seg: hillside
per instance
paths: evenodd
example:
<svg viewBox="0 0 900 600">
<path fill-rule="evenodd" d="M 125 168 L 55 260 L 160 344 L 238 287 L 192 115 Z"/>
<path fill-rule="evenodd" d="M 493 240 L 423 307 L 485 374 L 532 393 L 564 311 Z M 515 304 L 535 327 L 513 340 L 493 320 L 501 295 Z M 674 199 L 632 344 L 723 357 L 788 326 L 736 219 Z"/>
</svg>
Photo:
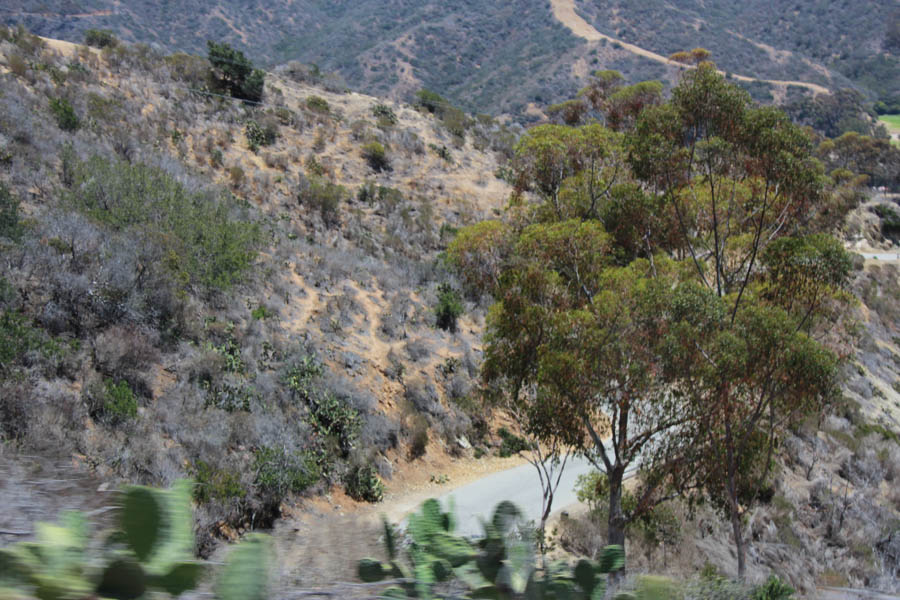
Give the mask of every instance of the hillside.
<svg viewBox="0 0 900 600">
<path fill-rule="evenodd" d="M 367 492 L 381 494 L 376 475 L 387 482 L 408 464 L 428 481 L 422 456 L 470 455 L 488 440 L 484 421 L 468 399 L 477 375 L 483 308 L 461 298 L 439 255 L 455 229 L 501 209 L 510 191 L 494 174 L 514 134 L 486 119 L 453 136 L 432 115 L 358 94 L 337 94 L 270 74 L 264 107 L 192 94 L 190 75 L 208 68 L 205 59 L 163 56 L 124 46 L 112 54 L 2 30 L 0 49 L 0 176 L 3 213 L 0 408 L 4 454 L 16 446 L 71 465 L 104 481 L 133 481 L 162 485 L 187 475 L 201 480 L 202 532 L 224 536 L 238 527 L 271 523 L 287 495 L 344 486 L 359 471 Z M 26 513 L 4 510 L 0 530 L 27 526 Z M 22 490 L 12 488 L 2 501 L 19 507 Z M 363 153 L 373 147 L 382 149 L 377 164 Z M 441 306 L 453 319 L 438 327 Z"/>
<path fill-rule="evenodd" d="M 620 69 L 631 82 L 659 77 L 673 83 L 677 72 L 631 50 L 626 43 L 662 56 L 699 46 L 707 47 L 723 69 L 750 79 L 795 80 L 834 89 L 856 86 L 872 99 L 889 99 L 900 93 L 896 33 L 900 16 L 891 0 L 866 3 L 821 4 L 812 0 L 780 5 L 774 14 L 767 2 L 646 3 L 567 1 L 607 39 L 589 41 L 574 33 L 556 17 L 557 2 L 526 0 L 496 4 L 470 2 L 443 3 L 406 1 L 341 3 L 313 1 L 252 2 L 199 0 L 172 7 L 142 0 L 124 3 L 107 0 L 28 1 L 0 13 L 1 22 L 25 25 L 37 33 L 80 42 L 88 28 L 107 28 L 126 41 L 147 43 L 165 51 L 205 52 L 206 39 L 225 41 L 270 65 L 296 59 L 340 74 L 351 88 L 403 100 L 422 87 L 435 90 L 469 111 L 523 116 L 530 102 L 545 105 L 574 95 L 588 72 L 600 68 Z M 746 83 L 759 99 L 783 99 L 785 95 L 753 81 Z"/>
<path fill-rule="evenodd" d="M 395 519 L 411 506 L 377 502 L 412 489 L 407 501 L 437 492 L 447 473 L 462 480 L 496 468 L 502 442 L 478 392 L 488 298 L 467 296 L 443 254 L 461 226 L 517 213 L 510 205 L 509 160 L 521 130 L 487 117 L 454 121 L 413 105 L 322 87 L 311 69 L 292 63 L 269 72 L 261 105 L 199 92 L 211 67 L 205 58 L 122 44 L 102 51 L 0 27 L 0 419 L 0 544 L 28 536 L 34 521 L 52 519 L 61 508 L 81 508 L 103 523 L 109 491 L 125 481 L 163 486 L 181 477 L 193 477 L 201 555 L 250 530 L 276 527 L 284 586 L 327 582 L 352 576 L 351 560 L 377 541 L 370 524 L 353 520 L 385 510 Z M 855 255 L 852 290 L 861 301 L 850 310 L 857 348 L 849 348 L 843 399 L 831 414 L 807 421 L 784 435 L 771 497 L 751 514 L 753 578 L 775 570 L 808 592 L 824 583 L 897 587 L 900 580 L 898 466 L 900 459 L 900 264 Z M 729 574 L 734 564 L 726 524 L 716 511 L 675 505 L 686 525 L 678 541 L 635 541 L 634 568 L 689 577 L 704 568 Z M 899 246 L 896 196 L 878 195 L 855 207 L 839 233 L 859 253 L 892 252 Z M 594 524 L 575 520 L 559 536 L 559 546 L 576 555 L 591 555 L 601 534 Z M 830 140 L 820 146 L 836 181 L 854 178 Z"/>
<path fill-rule="evenodd" d="M 709 49 L 720 67 L 730 72 L 763 79 L 795 79 L 837 88 L 844 87 L 851 82 L 878 96 L 891 97 L 900 92 L 900 65 L 893 33 L 900 15 L 894 2 L 882 1 L 864 3 L 801 2 L 772 4 L 764 1 L 734 2 L 729 1 L 668 3 L 662 0 L 643 2 L 638 6 L 630 2 L 577 0 L 578 11 L 600 32 L 663 55 L 698 46 Z"/>
</svg>

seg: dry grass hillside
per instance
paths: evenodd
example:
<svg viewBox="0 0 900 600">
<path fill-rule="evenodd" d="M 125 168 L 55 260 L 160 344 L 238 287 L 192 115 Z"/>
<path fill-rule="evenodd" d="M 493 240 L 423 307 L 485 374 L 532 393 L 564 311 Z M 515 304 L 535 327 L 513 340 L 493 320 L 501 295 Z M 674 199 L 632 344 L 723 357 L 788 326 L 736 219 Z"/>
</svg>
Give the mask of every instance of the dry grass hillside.
<svg viewBox="0 0 900 600">
<path fill-rule="evenodd" d="M 117 45 L 101 51 L 0 28 L 0 491 L 2 542 L 27 535 L 34 522 L 78 506 L 102 522 L 109 501 L 104 493 L 125 481 L 163 486 L 182 476 L 194 478 L 201 554 L 253 528 L 269 528 L 278 518 L 283 580 L 294 587 L 352 577 L 352 559 L 376 544 L 366 502 L 387 498 L 393 518 L 439 488 L 445 474 L 460 482 L 509 464 L 495 456 L 498 443 L 476 398 L 486 300 L 466 298 L 441 254 L 457 228 L 502 213 L 511 190 L 502 176 L 518 132 L 487 118 L 468 118 L 333 90 L 316 71 L 294 62 L 268 74 L 261 106 L 200 92 L 209 71 L 207 60 L 183 54 L 164 56 L 145 47 Z M 751 578 L 777 571 L 809 593 L 819 584 L 896 588 L 900 569 L 900 265 L 858 258 L 855 267 L 857 347 L 847 371 L 846 397 L 834 414 L 806 423 L 780 441 L 784 454 L 766 500 L 751 515 Z M 728 573 L 735 564 L 727 526 L 708 506 L 694 513 L 675 503 L 670 510 L 682 524 L 678 535 L 629 539 L 631 568 L 688 576 L 707 566 Z M 889 215 L 897 199 L 885 197 L 859 207 L 845 224 L 845 237 L 876 249 L 895 248 Z M 592 555 L 604 532 L 590 516 L 563 523 L 555 540 L 567 553 Z"/>
<path fill-rule="evenodd" d="M 126 45 L 102 51 L 4 30 L 0 47 L 0 180 L 13 225 L 2 233 L 3 339 L 14 352 L 4 358 L 0 399 L 4 465 L 15 470 L 20 452 L 50 457 L 45 473 L 71 464 L 101 481 L 137 481 L 161 486 L 186 475 L 200 480 L 201 530 L 221 536 L 269 523 L 289 504 L 337 488 L 365 500 L 453 467 L 448 458 L 485 453 L 493 441 L 471 398 L 480 356 L 480 336 L 485 308 L 463 298 L 440 253 L 457 228 L 501 211 L 510 192 L 497 176 L 516 134 L 487 118 L 452 131 L 428 112 L 354 93 L 336 93 L 308 84 L 309 71 L 296 63 L 268 77 L 262 106 L 196 93 L 209 67 L 204 59 L 182 55 L 167 57 Z M 38 512 L 55 513 L 57 502 L 31 502 L 28 491 L 12 485 L 0 491 L 5 509 L 0 529 L 27 528 Z M 437 308 L 449 305 L 454 319 L 439 323 Z"/>
</svg>

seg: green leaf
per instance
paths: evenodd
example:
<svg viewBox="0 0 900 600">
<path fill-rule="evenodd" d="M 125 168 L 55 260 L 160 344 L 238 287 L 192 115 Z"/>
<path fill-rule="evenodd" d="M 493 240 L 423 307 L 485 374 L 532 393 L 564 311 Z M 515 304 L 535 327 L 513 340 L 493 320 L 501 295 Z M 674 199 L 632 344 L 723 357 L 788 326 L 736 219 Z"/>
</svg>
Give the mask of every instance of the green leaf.
<svg viewBox="0 0 900 600">
<path fill-rule="evenodd" d="M 171 595 L 176 597 L 185 592 L 191 590 L 196 589 L 202 576 L 207 568 L 205 564 L 194 562 L 176 564 L 169 572 L 163 575 L 153 577 L 151 583 L 153 587 L 161 588 Z"/>
<path fill-rule="evenodd" d="M 382 598 L 389 599 L 406 600 L 408 597 L 406 593 L 402 588 L 396 586 L 392 586 L 382 591 L 380 597 Z"/>
<path fill-rule="evenodd" d="M 140 597 L 145 593 L 147 585 L 145 573 L 139 564 L 132 559 L 125 558 L 114 561 L 105 568 L 96 592 L 102 596 L 119 600 L 133 600 Z"/>
<path fill-rule="evenodd" d="M 222 600 L 266 600 L 268 581 L 272 552 L 271 539 L 261 534 L 250 534 L 228 554 L 224 569 L 216 585 L 217 596 Z"/>
<path fill-rule="evenodd" d="M 385 546 L 390 560 L 395 560 L 397 552 L 397 535 L 394 526 L 383 515 L 382 520 L 385 539 Z"/>
<path fill-rule="evenodd" d="M 550 591 L 557 600 L 573 600 L 575 596 L 575 587 L 573 581 L 566 579 L 553 579 L 550 584 Z"/>
<path fill-rule="evenodd" d="M 432 538 L 432 542 L 429 548 L 430 552 L 448 561 L 454 567 L 459 567 L 475 557 L 475 552 L 471 545 L 464 539 L 456 537 L 446 533 L 438 533 Z"/>
<path fill-rule="evenodd" d="M 574 569 L 574 578 L 587 597 L 591 595 L 597 582 L 597 577 L 594 565 L 588 559 L 583 559 L 578 561 Z"/>
<path fill-rule="evenodd" d="M 514 542 L 508 547 L 506 560 L 503 561 L 503 565 L 498 576 L 499 580 L 504 582 L 514 593 L 519 594 L 524 592 L 528 584 L 530 578 L 534 570 L 534 560 L 532 547 L 528 544 L 524 542 Z"/>
<path fill-rule="evenodd" d="M 511 502 L 507 501 L 503 501 L 496 506 L 492 519 L 492 524 L 500 535 L 504 536 L 508 534 L 510 530 L 521 517 L 521 513 L 517 507 Z"/>
<path fill-rule="evenodd" d="M 624 567 L 625 561 L 624 549 L 620 546 L 616 545 L 612 545 L 605 547 L 599 561 L 598 568 L 601 573 L 611 573 L 620 570 Z"/>
<path fill-rule="evenodd" d="M 159 495 L 152 489 L 141 486 L 131 486 L 126 488 L 122 507 L 121 524 L 128 545 L 140 561 L 145 562 L 150 556 L 163 534 L 163 518 L 164 507 Z"/>
<path fill-rule="evenodd" d="M 381 562 L 377 560 L 369 558 L 364 558 L 359 561 L 357 570 L 360 580 L 367 583 L 377 582 L 385 578 L 386 574 L 385 570 L 382 566 Z"/>
<path fill-rule="evenodd" d="M 500 600 L 502 597 L 497 587 L 493 585 L 487 585 L 474 590 L 471 592 L 470 597 L 474 599 Z"/>
<path fill-rule="evenodd" d="M 436 558 L 431 561 L 431 568 L 435 581 L 440 582 L 446 581 L 452 576 L 453 572 L 451 564 L 446 559 Z"/>
<path fill-rule="evenodd" d="M 469 588 L 475 590 L 492 585 L 492 583 L 482 576 L 477 567 L 472 564 L 467 564 L 454 569 L 454 573 L 458 579 L 464 583 Z"/>
</svg>

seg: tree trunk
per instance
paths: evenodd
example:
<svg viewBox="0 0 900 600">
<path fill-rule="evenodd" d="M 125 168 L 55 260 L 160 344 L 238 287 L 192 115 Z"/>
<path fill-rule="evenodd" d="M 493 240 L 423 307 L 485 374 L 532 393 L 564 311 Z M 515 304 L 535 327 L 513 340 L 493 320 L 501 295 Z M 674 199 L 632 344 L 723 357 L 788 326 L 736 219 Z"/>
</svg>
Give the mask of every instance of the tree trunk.
<svg viewBox="0 0 900 600">
<path fill-rule="evenodd" d="M 743 537 L 740 510 L 738 501 L 737 480 L 737 469 L 730 424 L 726 422 L 726 442 L 727 478 L 726 482 L 729 511 L 738 562 L 738 579 L 743 582 L 745 578 L 745 547 Z"/>
<path fill-rule="evenodd" d="M 608 545 L 616 545 L 625 546 L 625 527 L 626 523 L 624 514 L 622 508 L 622 490 L 624 470 L 623 466 L 616 464 L 608 475 L 609 483 L 609 502 L 608 525 Z"/>
<path fill-rule="evenodd" d="M 732 526 L 738 561 L 738 579 L 743 582 L 745 578 L 746 562 L 746 551 L 743 538 L 741 521 L 739 512 L 735 504 L 730 510 Z"/>
<path fill-rule="evenodd" d="M 608 474 L 609 486 L 608 545 L 618 545 L 625 549 L 625 530 L 626 520 L 622 508 L 622 499 L 624 467 L 617 463 Z M 624 580 L 624 569 L 612 573 L 608 575 L 607 599 L 615 596 L 616 591 Z"/>
</svg>

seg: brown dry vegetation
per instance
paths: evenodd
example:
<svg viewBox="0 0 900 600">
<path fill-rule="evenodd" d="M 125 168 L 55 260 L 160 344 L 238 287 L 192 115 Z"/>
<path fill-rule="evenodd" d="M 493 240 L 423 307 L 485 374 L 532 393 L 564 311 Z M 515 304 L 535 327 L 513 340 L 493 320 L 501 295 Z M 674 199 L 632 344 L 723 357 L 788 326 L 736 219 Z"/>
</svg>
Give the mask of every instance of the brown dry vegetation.
<svg viewBox="0 0 900 600">
<path fill-rule="evenodd" d="M 358 465 L 373 465 L 390 494 L 425 478 L 421 461 L 444 457 L 431 468 L 451 471 L 450 456 L 472 456 L 457 441 L 465 436 L 479 445 L 492 444 L 484 419 L 470 399 L 477 371 L 484 307 L 469 302 L 454 333 L 436 328 L 437 285 L 457 283 L 439 256 L 455 229 L 502 209 L 509 192 L 507 184 L 493 175 L 508 155 L 512 133 L 488 119 L 470 123 L 462 138 L 433 117 L 405 105 L 389 104 L 395 124 L 372 113 L 379 100 L 359 94 L 337 93 L 305 84 L 296 64 L 268 77 L 264 105 L 257 107 L 192 91 L 205 88 L 206 59 L 183 55 L 163 57 L 145 47 L 121 45 L 98 51 L 12 31 L 1 40 L 0 180 L 19 204 L 20 236 L 2 240 L 3 310 L 18 316 L 45 349 L 18 358 L 2 382 L 3 438 L 12 451 L 55 455 L 104 480 L 166 484 L 184 475 L 204 478 L 212 496 L 201 500 L 201 532 L 225 537 L 267 523 L 301 495 L 267 491 L 259 476 L 259 451 L 273 448 L 290 456 L 319 451 L 322 473 L 304 494 L 333 490 Z M 198 202 L 222 202 L 228 217 L 257 231 L 253 261 L 231 281 L 196 280 L 174 254 L 155 254 L 166 242 L 132 229 L 129 235 L 82 205 L 84 186 L 106 185 L 132 168 L 158 176 Z M 331 398 L 360 418 L 357 434 L 339 444 L 310 424 L 318 396 Z M 285 378 L 296 364 L 322 365 L 311 377 L 311 396 L 289 389 Z M 57 127 L 49 103 L 59 97 L 73 107 L 80 126 L 68 134 Z M 109 401 L 126 384 L 138 408 L 110 415 Z M 389 167 L 376 172 L 361 150 L 371 142 L 383 146 Z M 254 150 L 249 122 L 275 137 Z M 22 525 L 23 506 L 15 503 L 3 520 Z M 420 436 L 425 458 L 409 449 L 415 433 Z M 116 305 L 106 298 L 117 289 Z"/>
<path fill-rule="evenodd" d="M 22 231 L 16 239 L 0 236 L 0 310 L 14 312 L 42 342 L 19 357 L 0 385 L 2 504 L 1 530 L 20 531 L 66 507 L 94 507 L 96 491 L 126 480 L 161 485 L 203 472 L 219 496 L 201 502 L 202 551 L 212 551 L 215 536 L 228 539 L 287 514 L 276 526 L 286 585 L 314 585 L 351 577 L 352 560 L 378 546 L 373 514 L 341 491 L 342 477 L 356 465 L 372 465 L 384 482 L 392 519 L 442 489 L 430 476 L 449 474 L 451 486 L 510 463 L 493 457 L 476 462 L 461 437 L 488 451 L 495 442 L 474 398 L 486 305 L 469 299 L 455 333 L 438 329 L 434 311 L 440 283 L 458 284 L 440 258 L 455 229 L 502 211 L 510 188 L 495 175 L 510 150 L 510 133 L 486 118 L 471 121 L 461 138 L 428 113 L 388 102 L 398 121 L 389 124 L 372 113 L 380 99 L 307 85 L 302 65 L 290 65 L 267 77 L 265 105 L 258 107 L 196 93 L 205 84 L 206 61 L 185 55 L 163 57 L 141 46 L 97 50 L 9 34 L 0 44 L 0 177 L 18 201 Z M 857 274 L 859 352 L 848 372 L 846 405 L 819 423 L 808 423 L 781 442 L 786 455 L 771 498 L 751 517 L 756 574 L 774 569 L 808 590 L 818 583 L 885 584 L 898 568 L 882 557 L 899 555 L 898 441 L 889 434 L 900 430 L 900 268 L 861 262 Z M 80 192 L 66 169 L 95 155 L 113 165 L 149 165 L 205 201 L 227 205 L 233 218 L 257 224 L 260 235 L 254 260 L 233 284 L 217 288 L 180 280 L 166 267 L 172 256 L 152 253 L 154 240 L 131 239 L 76 207 Z M 634 568 L 685 574 L 710 561 L 723 570 L 732 566 L 730 541 L 722 521 L 708 509 L 683 526 L 683 545 L 665 548 L 634 541 Z M 324 442 L 310 422 L 311 403 L 286 388 L 285 375 L 307 359 L 324 367 L 312 385 L 362 417 L 358 437 L 345 450 Z M 261 489 L 255 457 L 261 448 L 331 451 L 327 472 L 301 492 L 276 494 Z M 136 417 L 117 420 L 102 415 L 108 380 L 127 384 L 137 399 Z M 51 98 L 67 98 L 82 124 L 74 133 L 60 131 L 49 108 Z M 582 521 L 560 538 L 569 551 L 589 553 L 598 533 Z M 250 120 L 277 133 L 273 143 L 252 150 L 245 133 Z M 364 145 L 381 144 L 390 167 L 376 171 L 363 154 Z M 847 229 L 875 240 L 872 218 L 857 212 Z M 248 410 L 228 405 L 249 391 Z M 114 303 L 104 293 L 119 289 Z"/>
</svg>

